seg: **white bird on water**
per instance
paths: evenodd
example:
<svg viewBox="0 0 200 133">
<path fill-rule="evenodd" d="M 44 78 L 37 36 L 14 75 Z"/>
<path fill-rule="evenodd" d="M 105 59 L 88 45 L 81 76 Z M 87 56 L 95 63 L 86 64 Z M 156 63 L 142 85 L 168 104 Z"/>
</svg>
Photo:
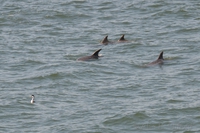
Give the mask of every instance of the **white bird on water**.
<svg viewBox="0 0 200 133">
<path fill-rule="evenodd" d="M 31 103 L 35 103 L 34 98 L 35 100 L 35 96 L 33 95 L 31 95 L 32 98 Z"/>
</svg>

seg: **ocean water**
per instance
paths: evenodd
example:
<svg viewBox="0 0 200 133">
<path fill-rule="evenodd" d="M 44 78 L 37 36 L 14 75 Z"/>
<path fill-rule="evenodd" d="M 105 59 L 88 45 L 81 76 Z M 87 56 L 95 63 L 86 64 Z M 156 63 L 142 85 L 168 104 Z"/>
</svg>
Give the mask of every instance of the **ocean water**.
<svg viewBox="0 0 200 133">
<path fill-rule="evenodd" d="M 44 133 L 137 133 L 196 133 L 200 132 L 200 52 L 200 15 L 200 2 L 196 0 L 176 0 L 172 1 L 158 0 L 140 0 L 126 1 L 114 0 L 110 1 L 100 0 L 95 1 L 89 0 L 17 0 L 2 0 L 0 6 L 0 119 L 0 132 L 5 133 L 39 132 Z M 99 60 L 82 62 L 76 60 L 80 57 L 90 55 L 99 48 L 102 56 Z M 123 33 L 125 37 L 129 41 L 125 43 L 119 43 L 104 45 L 99 43 L 107 34 L 110 41 L 117 41 Z M 147 67 L 145 65 L 157 59 L 161 51 L 163 51 L 165 61 L 163 65 L 158 65 Z M 31 105 L 31 95 L 35 95 L 35 103 Z"/>
</svg>

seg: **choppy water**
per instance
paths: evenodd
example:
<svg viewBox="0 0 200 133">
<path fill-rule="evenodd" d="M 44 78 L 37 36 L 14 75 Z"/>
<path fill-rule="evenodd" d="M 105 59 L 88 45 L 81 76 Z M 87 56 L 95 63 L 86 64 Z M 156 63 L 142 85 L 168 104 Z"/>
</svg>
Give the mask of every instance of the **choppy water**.
<svg viewBox="0 0 200 133">
<path fill-rule="evenodd" d="M 0 6 L 0 122 L 0 132 L 39 132 L 43 133 L 48 132 L 79 133 L 106 133 L 159 132 L 166 133 L 170 132 L 183 133 L 194 133 L 200 132 L 200 75 L 200 43 L 200 2 L 196 0 L 176 0 L 172 1 L 158 0 L 145 0 L 124 1 L 116 0 L 110 1 L 74 0 L 33 0 L 2 0 Z M 78 62 L 76 59 L 83 56 L 90 55 L 99 48 L 103 48 L 100 53 L 104 56 L 97 61 L 83 62 Z M 107 35 L 110 41 L 118 40 L 122 34 L 125 34 L 125 38 L 131 42 L 103 46 L 98 43 Z M 165 62 L 163 66 L 144 67 L 144 65 L 156 59 L 161 51 L 164 51 Z M 31 104 L 30 102 L 32 93 L 36 98 L 36 104 Z"/>
</svg>

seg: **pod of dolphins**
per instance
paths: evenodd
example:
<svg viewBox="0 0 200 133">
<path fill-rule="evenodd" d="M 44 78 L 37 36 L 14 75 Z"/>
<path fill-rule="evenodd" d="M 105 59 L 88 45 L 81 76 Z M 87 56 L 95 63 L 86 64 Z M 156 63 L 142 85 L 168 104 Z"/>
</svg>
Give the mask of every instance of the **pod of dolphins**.
<svg viewBox="0 0 200 133">
<path fill-rule="evenodd" d="M 100 58 L 99 53 L 102 49 L 99 49 L 92 54 L 93 55 L 81 57 L 76 60 L 80 61 L 84 61 L 95 60 L 99 58 L 99 56 Z M 113 42 L 108 40 L 108 36 L 104 36 L 106 37 L 100 42 L 102 45 L 106 45 L 116 43 L 127 42 L 129 41 L 125 39 L 123 34 L 120 39 L 116 42 Z M 158 64 L 160 65 L 164 63 L 163 52 L 163 50 L 158 57 L 157 60 L 154 61 L 147 64 L 146 66 L 150 66 Z"/>
<path fill-rule="evenodd" d="M 100 57 L 99 54 L 99 52 L 103 49 L 99 49 L 92 54 L 93 55 L 81 57 L 76 60 L 80 61 L 83 61 L 96 60 Z M 129 41 L 125 39 L 123 34 L 120 39 L 116 42 L 112 42 L 108 40 L 108 36 L 107 36 L 100 42 L 102 45 L 106 45 L 116 43 L 127 42 Z M 163 55 L 163 51 L 162 51 L 157 59 L 157 60 L 154 61 L 147 64 L 146 66 L 150 66 L 158 64 L 160 65 L 164 63 Z M 34 95 L 31 95 L 32 98 L 31 103 L 35 103 L 34 98 L 35 98 Z"/>
</svg>

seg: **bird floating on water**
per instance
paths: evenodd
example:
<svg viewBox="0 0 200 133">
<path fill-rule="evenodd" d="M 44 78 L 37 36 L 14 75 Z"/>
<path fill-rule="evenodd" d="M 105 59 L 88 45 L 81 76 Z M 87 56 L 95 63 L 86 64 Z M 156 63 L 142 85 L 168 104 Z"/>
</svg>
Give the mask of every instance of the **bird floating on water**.
<svg viewBox="0 0 200 133">
<path fill-rule="evenodd" d="M 31 95 L 32 98 L 31 103 L 35 103 L 34 98 L 35 100 L 35 96 L 33 95 Z"/>
</svg>

